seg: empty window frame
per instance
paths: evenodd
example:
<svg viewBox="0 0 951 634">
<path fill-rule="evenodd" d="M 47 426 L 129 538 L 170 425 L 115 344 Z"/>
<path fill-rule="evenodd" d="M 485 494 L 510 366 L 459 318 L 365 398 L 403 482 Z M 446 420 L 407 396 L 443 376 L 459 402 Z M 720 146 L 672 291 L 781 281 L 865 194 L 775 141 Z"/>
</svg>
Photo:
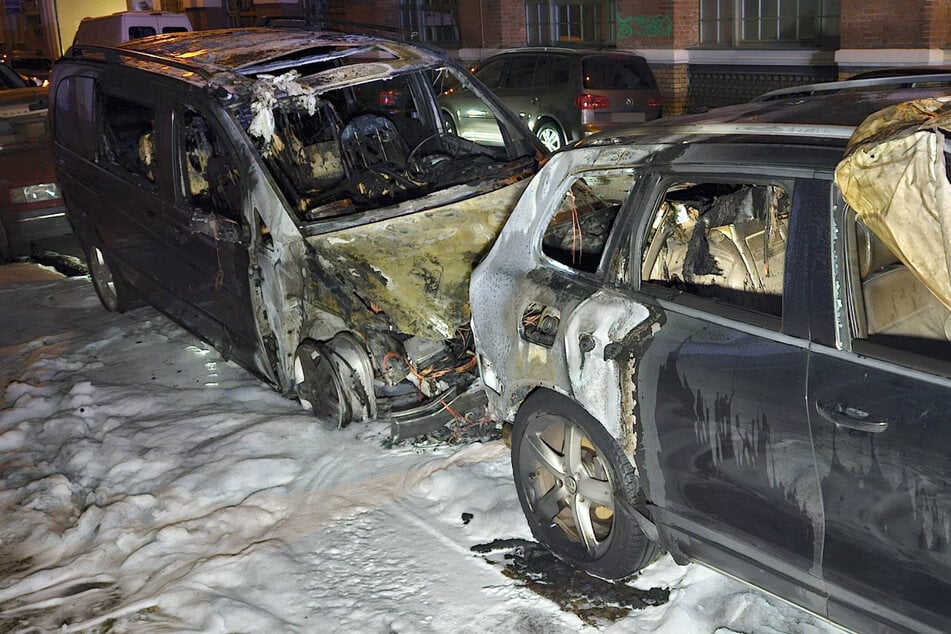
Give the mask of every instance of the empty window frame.
<svg viewBox="0 0 951 634">
<path fill-rule="evenodd" d="M 241 205 L 241 184 L 239 174 L 234 158 L 216 130 L 202 115 L 186 106 L 182 110 L 179 127 L 183 188 L 187 200 L 192 208 L 205 214 L 213 214 L 236 220 L 240 219 Z"/>
<path fill-rule="evenodd" d="M 840 19 L 840 0 L 700 0 L 700 42 L 706 45 L 732 46 L 783 43 L 819 45 L 825 47 L 837 47 Z"/>
<path fill-rule="evenodd" d="M 781 316 L 785 258 L 791 187 L 786 185 L 727 182 L 677 182 L 668 186 L 661 202 L 652 218 L 641 261 L 642 282 L 663 286 L 773 316 Z"/>
<path fill-rule="evenodd" d="M 616 17 L 616 3 L 612 0 L 576 0 L 572 2 L 564 0 L 525 0 L 526 22 L 526 36 L 528 45 L 609 45 L 615 43 Z"/>
<path fill-rule="evenodd" d="M 119 97 L 102 94 L 100 98 L 102 129 L 102 155 L 106 164 L 114 169 L 131 174 L 142 179 L 153 187 L 156 181 L 155 115 L 151 107 Z"/>
<path fill-rule="evenodd" d="M 628 169 L 609 172 L 592 172 L 577 176 L 567 189 L 550 221 L 542 240 L 542 251 L 548 257 L 575 270 L 592 273 L 599 269 L 611 231 L 623 203 L 634 182 L 634 176 Z"/>
</svg>

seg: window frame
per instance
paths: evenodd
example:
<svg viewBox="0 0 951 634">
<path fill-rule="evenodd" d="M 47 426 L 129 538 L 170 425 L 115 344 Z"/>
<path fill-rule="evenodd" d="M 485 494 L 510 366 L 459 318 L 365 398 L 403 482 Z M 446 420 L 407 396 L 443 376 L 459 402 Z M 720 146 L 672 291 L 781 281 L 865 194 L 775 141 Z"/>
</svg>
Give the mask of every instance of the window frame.
<svg viewBox="0 0 951 634">
<path fill-rule="evenodd" d="M 776 315 L 744 307 L 713 297 L 706 297 L 673 287 L 642 279 L 644 251 L 649 248 L 649 234 L 655 218 L 670 188 L 679 183 L 701 183 L 744 184 L 781 187 L 790 198 L 790 220 L 787 229 L 792 225 L 792 215 L 795 211 L 796 182 L 801 175 L 795 170 L 778 169 L 772 174 L 746 170 L 742 166 L 720 167 L 710 165 L 688 170 L 670 170 L 658 171 L 652 174 L 650 187 L 635 204 L 643 210 L 632 232 L 630 244 L 629 282 L 633 288 L 651 297 L 715 316 L 731 319 L 753 326 L 765 328 L 780 333 L 784 332 L 783 322 L 788 314 L 786 303 L 789 294 L 786 283 L 789 278 L 784 267 L 783 274 L 783 289 L 781 297 L 781 313 Z M 785 254 L 792 252 L 790 245 L 794 240 L 793 232 L 787 234 Z"/>
<path fill-rule="evenodd" d="M 528 46 L 603 47 L 611 47 L 616 46 L 618 0 L 524 0 L 526 42 Z M 569 15 L 567 20 L 563 20 L 559 14 L 562 9 L 581 12 L 578 22 L 574 21 Z M 580 36 L 576 39 L 572 39 L 572 29 L 573 25 L 580 29 Z M 591 37 L 585 35 L 586 21 L 590 23 Z M 562 39 L 562 27 L 568 28 L 567 39 Z M 584 14 L 586 9 L 592 9 L 593 15 L 586 18 Z"/>
<path fill-rule="evenodd" d="M 159 193 L 161 186 L 165 161 L 161 160 L 163 149 L 162 121 L 160 119 L 162 111 L 161 102 L 143 99 L 125 91 L 108 89 L 97 80 L 94 92 L 95 101 L 94 108 L 97 122 L 96 161 L 99 166 L 119 176 L 152 193 Z M 109 157 L 105 132 L 106 121 L 109 119 L 105 99 L 118 99 L 151 110 L 153 119 L 152 123 L 153 143 L 153 175 L 151 179 L 137 171 L 131 169 L 120 163 L 113 162 Z"/>
<path fill-rule="evenodd" d="M 841 30 L 841 0 L 816 0 L 817 8 L 813 14 L 810 8 L 804 11 L 799 8 L 801 0 L 700 0 L 698 14 L 698 36 L 701 47 L 753 47 L 776 46 L 818 46 L 824 49 L 837 49 Z M 755 26 L 761 35 L 764 24 L 775 20 L 776 35 L 772 37 L 753 37 L 747 34 L 747 28 Z M 800 36 L 800 24 L 807 19 L 815 20 L 815 32 L 810 35 Z M 784 37 L 781 22 L 791 20 L 795 22 L 796 37 Z M 790 4 L 795 5 L 795 15 L 783 15 L 783 7 Z M 757 5 L 755 15 L 747 18 L 747 7 L 751 1 Z M 774 5 L 773 14 L 766 15 L 763 4 Z"/>
<path fill-rule="evenodd" d="M 547 206 L 540 218 L 537 236 L 534 246 L 537 253 L 538 261 L 547 267 L 571 274 L 594 280 L 607 280 L 617 278 L 611 272 L 617 264 L 616 254 L 626 239 L 628 219 L 631 215 L 636 193 L 644 177 L 635 166 L 607 167 L 602 166 L 573 171 L 567 174 L 550 198 Z M 558 211 L 572 185 L 587 175 L 609 174 L 610 173 L 621 173 L 629 175 L 631 183 L 625 196 L 620 204 L 604 244 L 596 269 L 592 271 L 588 271 L 568 265 L 549 255 L 544 249 L 544 242 L 548 227 Z"/>
<path fill-rule="evenodd" d="M 832 233 L 831 245 L 833 262 L 833 277 L 832 292 L 839 307 L 836 311 L 836 347 L 841 350 L 910 369 L 951 379 L 951 361 L 905 349 L 885 343 L 868 339 L 864 297 L 859 271 L 855 212 L 846 204 L 837 189 L 836 193 L 837 203 L 830 228 Z"/>
<path fill-rule="evenodd" d="M 461 42 L 459 23 L 459 0 L 399 0 L 400 25 L 403 30 L 416 35 L 414 39 L 424 42 L 444 47 L 458 47 Z M 439 23 L 435 16 L 448 16 L 448 22 Z"/>
</svg>

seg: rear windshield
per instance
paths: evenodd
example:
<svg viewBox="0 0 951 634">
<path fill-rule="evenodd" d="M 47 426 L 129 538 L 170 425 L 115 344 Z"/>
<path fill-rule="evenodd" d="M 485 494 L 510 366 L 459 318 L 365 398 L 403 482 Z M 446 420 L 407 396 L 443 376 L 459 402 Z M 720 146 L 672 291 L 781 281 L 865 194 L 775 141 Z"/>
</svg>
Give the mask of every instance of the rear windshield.
<svg viewBox="0 0 951 634">
<path fill-rule="evenodd" d="M 153 36 L 156 35 L 156 31 L 154 27 L 148 26 L 130 26 L 128 32 L 129 40 Z"/>
<path fill-rule="evenodd" d="M 582 62 L 584 81 L 584 88 L 595 90 L 655 89 L 656 85 L 652 73 L 643 58 L 628 56 L 595 56 L 585 58 Z"/>
<path fill-rule="evenodd" d="M 20 69 L 38 71 L 50 71 L 52 63 L 50 59 L 44 58 L 17 58 L 12 61 L 14 66 Z"/>
</svg>

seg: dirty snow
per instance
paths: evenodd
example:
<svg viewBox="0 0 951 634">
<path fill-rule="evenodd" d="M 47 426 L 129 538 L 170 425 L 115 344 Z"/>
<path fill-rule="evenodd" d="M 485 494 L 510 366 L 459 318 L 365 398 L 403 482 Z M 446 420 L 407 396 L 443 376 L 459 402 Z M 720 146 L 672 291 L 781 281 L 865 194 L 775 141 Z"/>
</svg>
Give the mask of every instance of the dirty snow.
<svg viewBox="0 0 951 634">
<path fill-rule="evenodd" d="M 56 279 L 38 268 L 32 276 L 19 267 L 0 267 L 0 393 L 0 632 L 315 632 L 338 631 L 395 632 L 568 632 L 595 629 L 503 574 L 469 549 L 498 538 L 530 538 L 512 486 L 508 453 L 500 441 L 458 446 L 385 448 L 387 426 L 381 421 L 334 432 L 322 429 L 293 401 L 285 399 L 148 307 L 121 316 L 103 311 L 87 278 Z M 669 603 L 638 610 L 602 629 L 625 632 L 830 632 L 833 627 L 799 610 L 696 565 L 681 567 L 664 557 L 631 583 L 640 588 L 670 588 Z"/>
</svg>

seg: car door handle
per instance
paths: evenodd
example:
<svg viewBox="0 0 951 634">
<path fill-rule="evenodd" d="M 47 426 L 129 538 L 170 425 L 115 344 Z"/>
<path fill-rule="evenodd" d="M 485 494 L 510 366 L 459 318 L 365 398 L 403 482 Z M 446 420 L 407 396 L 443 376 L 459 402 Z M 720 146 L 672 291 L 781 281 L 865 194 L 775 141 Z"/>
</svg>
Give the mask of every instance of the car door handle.
<svg viewBox="0 0 951 634">
<path fill-rule="evenodd" d="M 888 427 L 889 421 L 873 418 L 869 413 L 838 403 L 816 400 L 816 411 L 824 418 L 840 427 L 871 433 L 881 433 Z"/>
</svg>

